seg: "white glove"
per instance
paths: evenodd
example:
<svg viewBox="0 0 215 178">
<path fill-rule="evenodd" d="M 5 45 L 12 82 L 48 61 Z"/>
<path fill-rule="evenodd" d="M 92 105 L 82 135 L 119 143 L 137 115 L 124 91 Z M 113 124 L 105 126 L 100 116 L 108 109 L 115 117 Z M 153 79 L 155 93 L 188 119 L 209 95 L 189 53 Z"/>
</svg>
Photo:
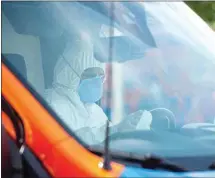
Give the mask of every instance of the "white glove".
<svg viewBox="0 0 215 178">
<path fill-rule="evenodd" d="M 144 110 L 142 113 L 142 115 L 136 127 L 136 130 L 150 130 L 150 128 L 152 121 L 152 114 L 148 111 Z"/>
<path fill-rule="evenodd" d="M 117 125 L 112 127 L 112 129 L 111 133 L 118 132 L 124 132 L 128 131 L 141 130 L 150 129 L 151 124 L 152 120 L 152 116 L 150 112 L 148 111 L 139 110 L 134 113 L 128 115 L 122 122 Z"/>
</svg>

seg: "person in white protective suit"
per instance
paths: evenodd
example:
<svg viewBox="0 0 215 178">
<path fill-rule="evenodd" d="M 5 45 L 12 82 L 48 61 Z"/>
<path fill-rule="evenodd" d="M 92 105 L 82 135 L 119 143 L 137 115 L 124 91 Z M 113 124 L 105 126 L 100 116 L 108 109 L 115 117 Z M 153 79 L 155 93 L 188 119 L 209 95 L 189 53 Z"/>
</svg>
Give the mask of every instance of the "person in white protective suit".
<svg viewBox="0 0 215 178">
<path fill-rule="evenodd" d="M 100 106 L 95 103 L 102 97 L 103 87 L 103 80 L 100 76 L 96 77 L 88 78 L 81 80 L 84 70 L 94 67 L 100 68 L 104 71 L 105 64 L 103 64 L 96 60 L 93 55 L 93 45 L 86 40 L 81 38 L 68 43 L 63 53 L 59 59 L 55 67 L 54 72 L 54 77 L 53 88 L 46 92 L 46 98 L 48 102 L 66 124 L 67 125 L 72 128 L 76 135 L 88 144 L 95 144 L 101 142 L 105 139 L 105 126 L 108 118 L 107 117 Z M 149 128 L 151 123 L 151 116 L 150 112 L 144 112 L 148 117 L 147 121 L 143 121 L 147 119 L 140 119 L 139 123 L 133 128 Z M 140 117 L 144 118 L 142 112 Z M 130 123 L 130 119 L 127 119 Z"/>
</svg>

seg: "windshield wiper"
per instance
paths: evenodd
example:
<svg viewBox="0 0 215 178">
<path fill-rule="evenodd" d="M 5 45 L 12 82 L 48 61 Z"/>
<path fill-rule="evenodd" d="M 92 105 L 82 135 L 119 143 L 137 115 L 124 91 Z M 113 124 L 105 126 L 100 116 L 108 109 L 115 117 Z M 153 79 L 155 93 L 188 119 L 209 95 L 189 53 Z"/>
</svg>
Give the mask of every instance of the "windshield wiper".
<svg viewBox="0 0 215 178">
<path fill-rule="evenodd" d="M 208 168 L 211 170 L 215 170 L 215 162 L 213 162 Z"/>
<path fill-rule="evenodd" d="M 170 171 L 175 172 L 186 172 L 190 170 L 184 168 L 169 161 L 164 158 L 150 154 L 142 155 L 129 152 L 115 151 L 117 150 L 112 151 L 112 149 L 109 154 L 109 155 L 114 161 L 119 162 L 124 162 L 141 165 L 142 168 L 153 169 L 161 169 Z M 93 146 L 88 149 L 91 151 L 91 152 L 100 156 L 104 155 L 103 148 L 101 147 L 95 146 L 95 147 Z"/>
<path fill-rule="evenodd" d="M 143 166 L 141 167 L 152 169 L 158 169 L 158 168 L 171 171 L 174 172 L 183 172 L 188 171 L 188 170 L 178 165 L 172 163 L 162 158 L 151 155 L 147 156 L 143 159 L 141 165 Z"/>
</svg>

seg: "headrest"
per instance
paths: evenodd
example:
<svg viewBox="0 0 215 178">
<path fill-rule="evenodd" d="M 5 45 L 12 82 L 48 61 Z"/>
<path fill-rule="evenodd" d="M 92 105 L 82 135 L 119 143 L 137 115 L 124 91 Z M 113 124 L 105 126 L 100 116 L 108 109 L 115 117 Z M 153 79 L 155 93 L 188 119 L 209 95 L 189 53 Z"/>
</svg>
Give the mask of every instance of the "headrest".
<svg viewBox="0 0 215 178">
<path fill-rule="evenodd" d="M 27 79 L 27 70 L 25 61 L 23 56 L 22 56 L 18 54 L 3 54 L 3 55 L 10 64 L 14 66 L 19 73 L 20 74 L 26 79 Z"/>
</svg>

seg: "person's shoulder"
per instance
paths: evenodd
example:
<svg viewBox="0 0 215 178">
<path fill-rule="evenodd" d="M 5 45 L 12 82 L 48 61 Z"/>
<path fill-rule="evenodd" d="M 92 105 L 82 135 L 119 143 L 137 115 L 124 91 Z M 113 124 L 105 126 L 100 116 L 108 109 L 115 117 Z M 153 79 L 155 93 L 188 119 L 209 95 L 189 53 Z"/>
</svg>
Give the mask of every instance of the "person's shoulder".
<svg viewBox="0 0 215 178">
<path fill-rule="evenodd" d="M 95 110 L 98 112 L 104 113 L 103 109 L 97 104 L 96 103 L 92 103 L 91 105 L 91 109 L 92 107 L 94 111 Z"/>
<path fill-rule="evenodd" d="M 75 108 L 72 104 L 67 98 L 55 95 L 56 96 L 51 96 L 53 97 L 49 99 L 48 104 L 55 110 L 59 111 L 63 112 L 61 111 L 65 111 L 69 112 Z"/>
</svg>

